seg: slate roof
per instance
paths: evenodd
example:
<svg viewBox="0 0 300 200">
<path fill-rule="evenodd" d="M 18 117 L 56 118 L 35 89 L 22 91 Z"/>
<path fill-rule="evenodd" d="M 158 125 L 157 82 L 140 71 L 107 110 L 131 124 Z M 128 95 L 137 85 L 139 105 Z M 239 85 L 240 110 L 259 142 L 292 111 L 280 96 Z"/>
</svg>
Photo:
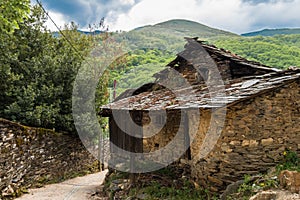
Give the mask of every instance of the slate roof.
<svg viewBox="0 0 300 200">
<path fill-rule="evenodd" d="M 230 106 L 234 104 L 280 87 L 300 79 L 300 69 L 292 69 L 294 70 L 289 70 L 271 73 L 257 76 L 247 77 L 231 80 L 224 88 L 223 96 L 213 95 L 223 90 L 221 86 L 219 91 L 217 87 L 213 89 L 217 92 L 211 94 L 207 87 L 203 87 L 203 84 L 193 86 L 184 88 L 179 88 L 173 91 L 166 89 L 150 92 L 146 92 L 111 103 L 102 107 L 101 115 L 105 116 L 109 116 L 112 109 L 121 110 L 141 110 L 145 111 L 156 110 L 171 110 L 197 108 L 209 109 L 215 107 Z M 211 96 L 217 96 L 212 99 Z"/>
</svg>

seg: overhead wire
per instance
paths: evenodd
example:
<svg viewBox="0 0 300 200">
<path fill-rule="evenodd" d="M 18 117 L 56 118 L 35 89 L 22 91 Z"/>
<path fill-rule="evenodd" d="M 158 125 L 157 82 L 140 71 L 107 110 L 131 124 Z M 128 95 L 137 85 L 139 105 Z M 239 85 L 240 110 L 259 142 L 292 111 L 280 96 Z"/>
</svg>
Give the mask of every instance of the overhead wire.
<svg viewBox="0 0 300 200">
<path fill-rule="evenodd" d="M 84 60 L 84 56 L 82 56 L 82 55 L 78 50 L 66 36 L 61 29 L 51 17 L 44 7 L 40 1 L 41 0 L 36 0 L 37 3 L 40 7 L 50 20 L 55 26 L 64 39 L 66 40 L 76 53 L 77 54 L 81 57 L 80 58 Z M 89 62 L 88 64 L 90 65 Z"/>
</svg>

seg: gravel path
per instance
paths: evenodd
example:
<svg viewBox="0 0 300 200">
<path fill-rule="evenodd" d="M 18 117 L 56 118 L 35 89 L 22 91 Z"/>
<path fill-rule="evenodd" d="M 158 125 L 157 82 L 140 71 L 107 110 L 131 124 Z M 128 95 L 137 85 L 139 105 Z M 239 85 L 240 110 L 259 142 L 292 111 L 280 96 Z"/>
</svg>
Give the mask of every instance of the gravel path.
<svg viewBox="0 0 300 200">
<path fill-rule="evenodd" d="M 22 196 L 15 200 L 81 200 L 90 199 L 91 195 L 95 193 L 97 188 L 103 183 L 107 170 L 104 171 L 99 173 L 89 175 L 82 177 L 78 177 L 61 183 L 48 185 L 42 188 L 34 189 L 29 189 L 29 193 Z"/>
</svg>

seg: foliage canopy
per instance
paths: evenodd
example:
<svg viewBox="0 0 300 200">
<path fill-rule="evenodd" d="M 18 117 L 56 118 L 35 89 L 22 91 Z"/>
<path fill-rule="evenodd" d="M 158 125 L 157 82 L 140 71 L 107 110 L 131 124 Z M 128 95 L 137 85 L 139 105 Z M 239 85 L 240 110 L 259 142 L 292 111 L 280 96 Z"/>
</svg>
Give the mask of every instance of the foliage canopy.
<svg viewBox="0 0 300 200">
<path fill-rule="evenodd" d="M 1 32 L 0 37 L 0 61 L 1 65 L 0 72 L 0 78 L 1 82 L 0 87 L 1 94 L 0 99 L 0 116 L 9 119 L 18 121 L 28 125 L 49 128 L 53 128 L 63 131 L 75 131 L 72 115 L 72 100 L 73 84 L 79 69 L 82 65 L 84 58 L 89 55 L 94 39 L 90 36 L 80 34 L 77 30 L 74 22 L 64 28 L 63 34 L 69 39 L 67 40 L 63 37 L 54 37 L 44 26 L 45 20 L 47 19 L 41 8 L 37 5 L 32 7 L 30 14 L 24 21 L 19 24 L 19 29 L 17 29 L 11 34 L 7 32 Z M 99 100 L 105 102 L 105 83 L 104 87 L 97 93 L 101 93 Z"/>
<path fill-rule="evenodd" d="M 30 11 L 30 0 L 1 0 L 0 3 L 0 30 L 1 32 L 12 33 L 15 29 L 19 29 L 19 23 L 22 23 L 27 17 Z"/>
</svg>

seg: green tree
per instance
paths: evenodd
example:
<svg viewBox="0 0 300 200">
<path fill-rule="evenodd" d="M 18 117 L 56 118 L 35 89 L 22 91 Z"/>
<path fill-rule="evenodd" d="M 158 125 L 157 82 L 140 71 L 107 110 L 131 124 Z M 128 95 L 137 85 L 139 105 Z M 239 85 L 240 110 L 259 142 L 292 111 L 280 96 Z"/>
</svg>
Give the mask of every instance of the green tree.
<svg viewBox="0 0 300 200">
<path fill-rule="evenodd" d="M 24 18 L 25 20 L 30 11 L 30 0 L 1 0 L 0 3 L 0 32 L 11 33 L 16 29 L 19 29 L 19 23 L 23 22 Z"/>
<path fill-rule="evenodd" d="M 29 125 L 50 128 L 67 131 L 74 131 L 74 127 L 72 115 L 72 100 L 73 84 L 79 69 L 84 59 L 89 53 L 92 46 L 92 40 L 90 36 L 83 35 L 79 33 L 74 23 L 65 27 L 62 33 L 65 37 L 55 38 L 44 26 L 46 17 L 42 9 L 38 6 L 34 6 L 31 10 L 30 16 L 21 23 L 19 28 L 10 36 L 8 41 L 2 40 L 4 49 L 0 49 L 5 53 L 0 55 L 1 65 L 1 76 L 4 84 L 0 86 L 1 92 L 1 105 L 0 116 L 21 122 Z"/>
</svg>

